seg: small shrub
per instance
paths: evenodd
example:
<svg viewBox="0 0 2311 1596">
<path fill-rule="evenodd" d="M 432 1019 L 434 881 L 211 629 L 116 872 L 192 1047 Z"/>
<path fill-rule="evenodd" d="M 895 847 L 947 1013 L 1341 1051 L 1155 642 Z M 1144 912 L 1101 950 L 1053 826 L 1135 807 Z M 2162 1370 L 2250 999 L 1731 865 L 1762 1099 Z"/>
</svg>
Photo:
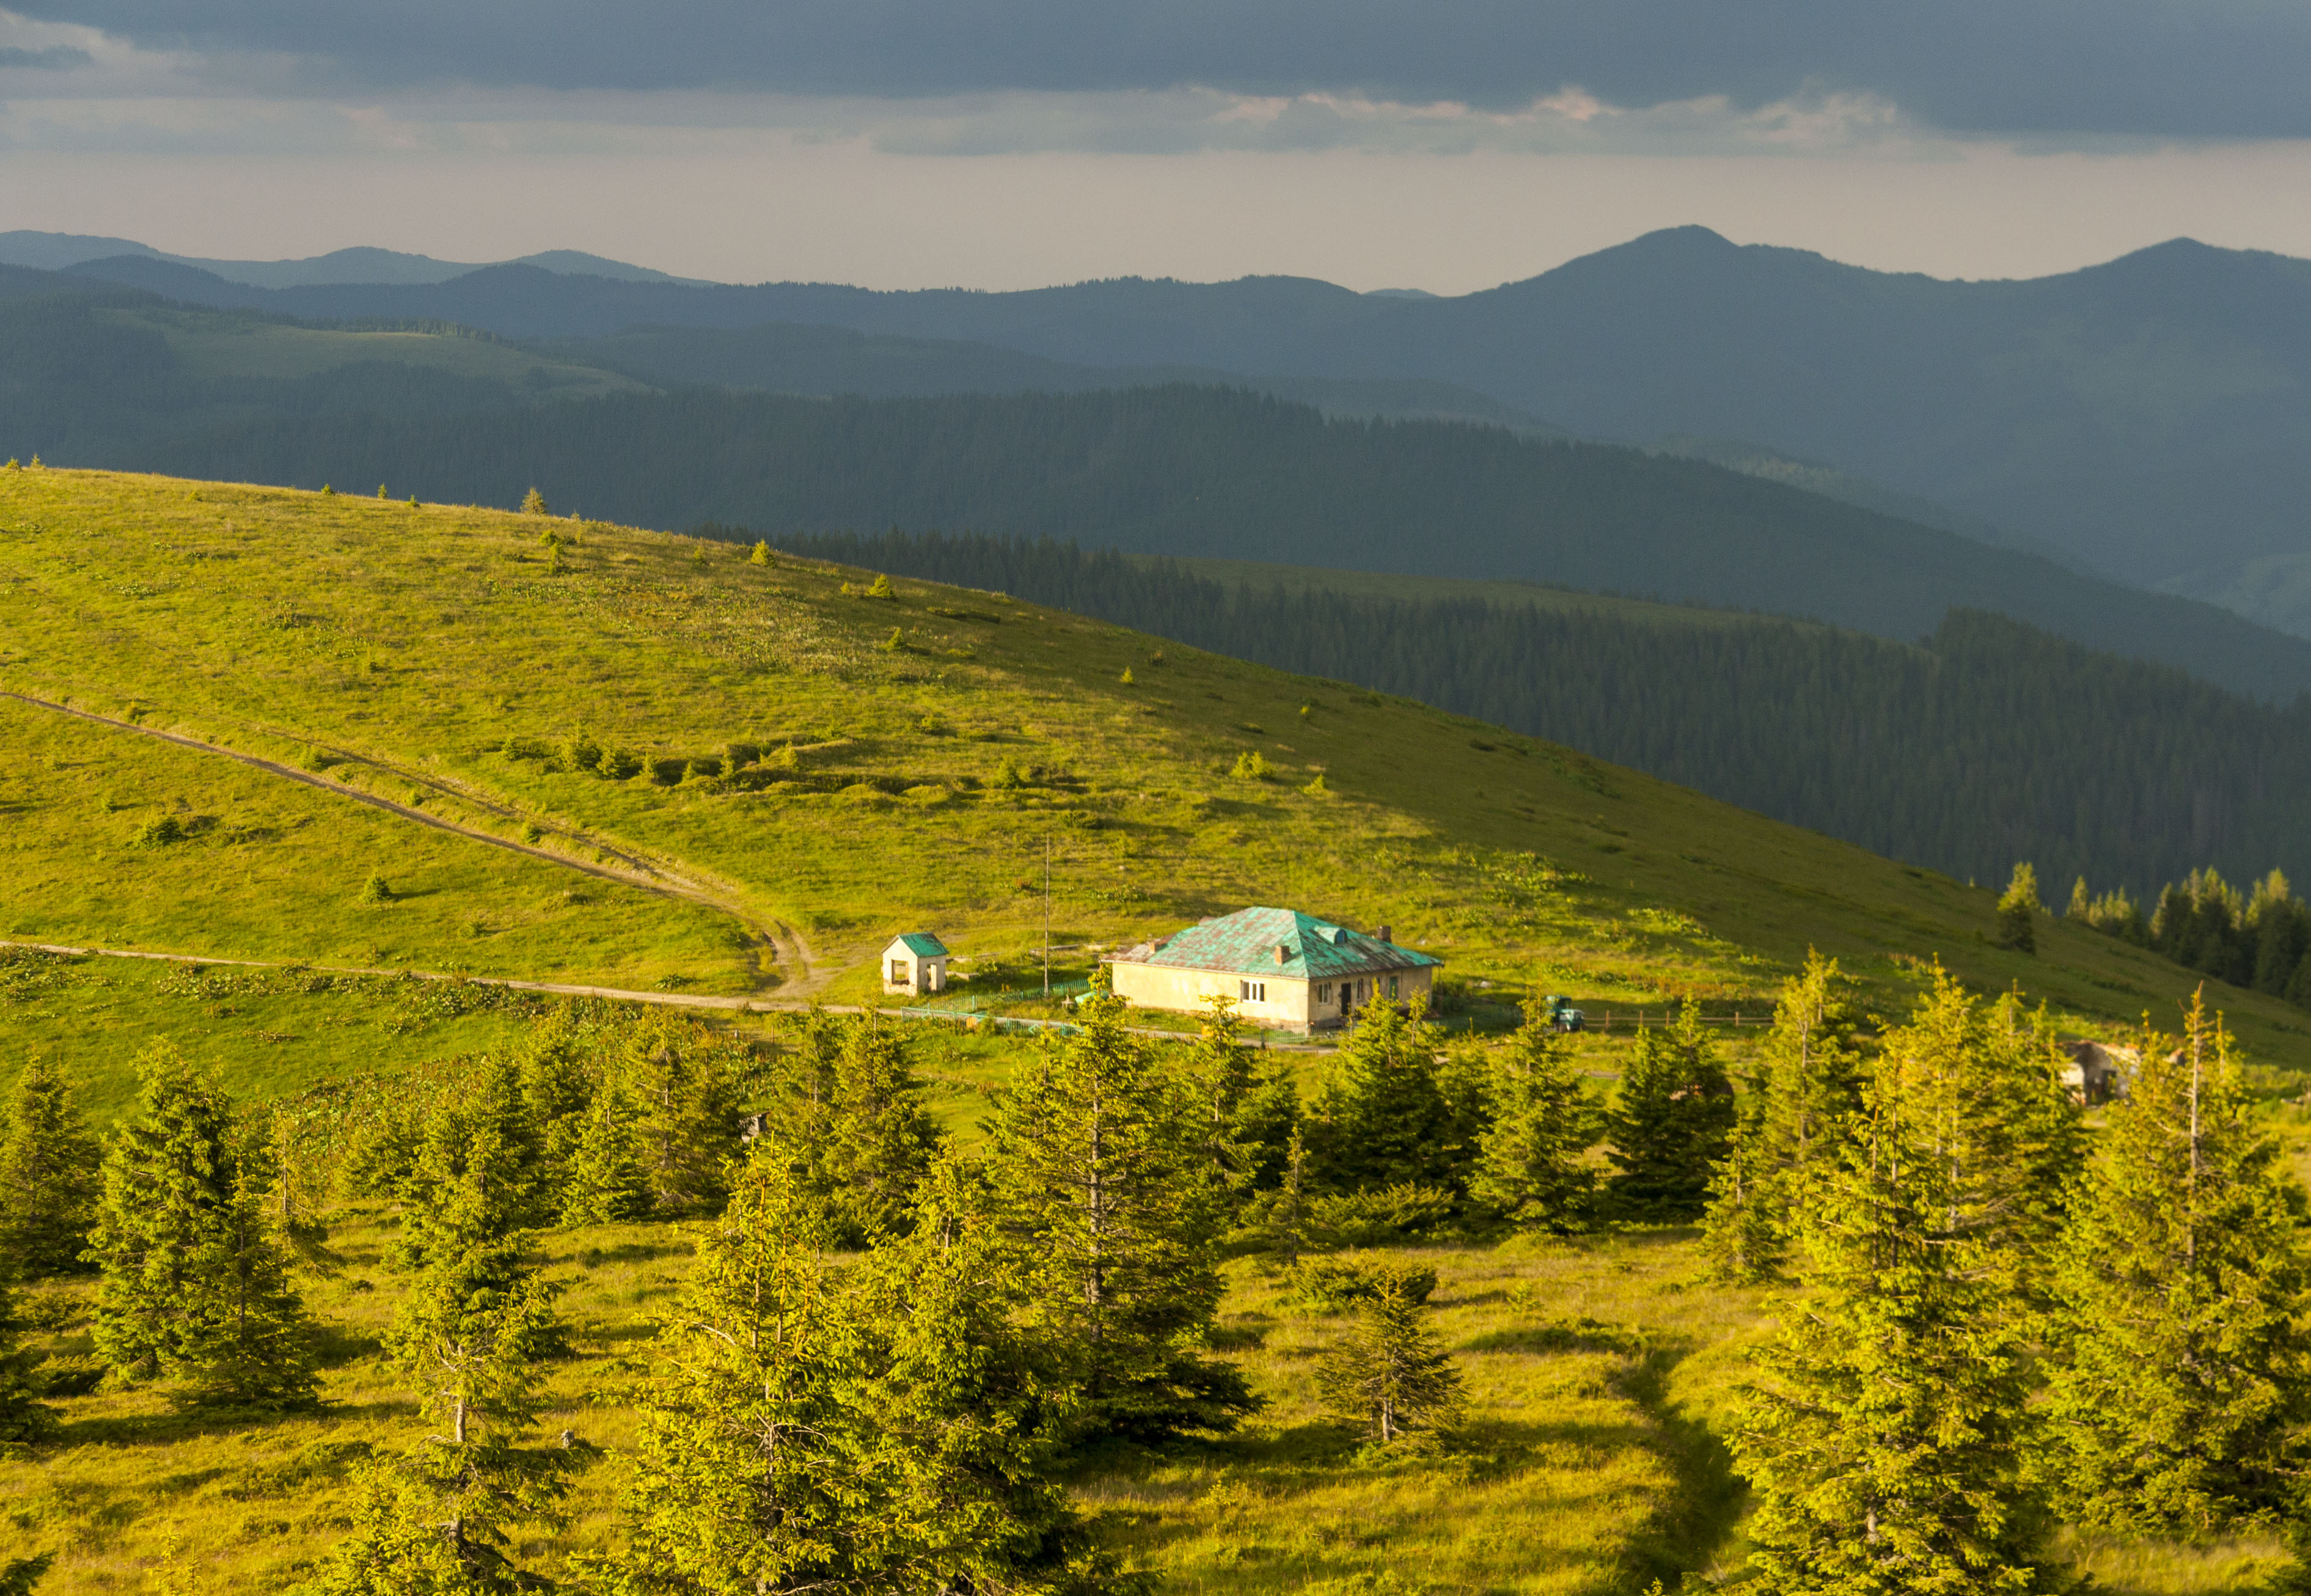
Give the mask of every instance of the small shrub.
<svg viewBox="0 0 2311 1596">
<path fill-rule="evenodd" d="M 182 823 L 175 815 L 161 815 L 146 821 L 138 827 L 132 839 L 133 845 L 144 848 L 156 848 L 164 847 L 182 840 L 186 833 Z"/>
<path fill-rule="evenodd" d="M 1000 761 L 990 784 L 997 789 L 1008 790 L 1022 789 L 1028 784 L 1026 776 L 1008 756 Z"/>
<path fill-rule="evenodd" d="M 1330 791 L 1322 773 L 1319 772 L 1306 784 L 1300 789 L 1304 794 L 1314 797 L 1327 796 Z"/>
<path fill-rule="evenodd" d="M 11 470 L 22 470 L 19 460 L 13 457 L 10 457 L 5 463 L 4 469 Z"/>
<path fill-rule="evenodd" d="M 325 483 L 319 493 L 321 496 L 336 496 L 334 487 L 328 484 Z"/>
<path fill-rule="evenodd" d="M 394 895 L 388 882 L 380 874 L 372 871 L 363 882 L 359 893 L 359 901 L 365 904 L 377 905 L 391 902 Z"/>
<path fill-rule="evenodd" d="M 1239 754 L 1230 772 L 1234 779 L 1251 781 L 1266 781 L 1272 779 L 1273 768 L 1261 754 L 1255 750 L 1246 750 Z"/>
<path fill-rule="evenodd" d="M 520 504 L 521 512 L 528 514 L 545 515 L 550 513 L 547 502 L 538 487 L 533 485 L 528 492 Z"/>
<path fill-rule="evenodd" d="M 719 780 L 726 774 L 725 762 L 721 755 L 709 754 L 692 758 L 687 761 L 684 773 L 685 781 L 697 780 Z"/>
<path fill-rule="evenodd" d="M 40 457 L 36 453 L 30 458 L 30 468 L 38 470 L 43 468 L 43 463 Z"/>
<path fill-rule="evenodd" d="M 560 762 L 563 769 L 573 772 L 590 772 L 597 767 L 603 753 L 601 746 L 580 728 L 572 731 L 564 740 L 559 754 Z"/>
<path fill-rule="evenodd" d="M 377 498 L 382 501 L 389 497 L 387 485 L 381 482 L 377 490 Z"/>
<path fill-rule="evenodd" d="M 640 772 L 643 767 L 643 762 L 638 754 L 624 748 L 604 751 L 595 767 L 600 775 L 615 781 L 624 781 Z"/>
<path fill-rule="evenodd" d="M 857 596 L 857 591 L 848 580 L 840 583 L 840 592 L 842 597 L 849 597 Z"/>
<path fill-rule="evenodd" d="M 794 745 L 789 742 L 772 753 L 764 763 L 775 771 L 789 772 L 798 771 L 801 767 L 801 759 Z"/>
<path fill-rule="evenodd" d="M 902 651 L 903 644 L 903 628 L 894 627 L 893 631 L 879 647 L 883 651 L 893 652 Z"/>
<path fill-rule="evenodd" d="M 894 589 L 887 574 L 878 574 L 874 582 L 867 591 L 867 597 L 880 599 L 895 599 Z"/>
<path fill-rule="evenodd" d="M 760 566 L 771 567 L 775 565 L 775 558 L 765 540 L 756 540 L 749 556 L 749 563 Z"/>
<path fill-rule="evenodd" d="M 519 832 L 520 841 L 526 844 L 534 846 L 543 841 L 544 833 L 535 823 L 525 823 Z"/>
<path fill-rule="evenodd" d="M 319 746 L 308 745 L 299 761 L 300 768 L 310 773 L 323 773 L 329 768 L 329 761 Z"/>
<path fill-rule="evenodd" d="M 417 508 L 419 502 L 416 495 L 413 493 L 406 501 L 407 508 Z"/>
<path fill-rule="evenodd" d="M 1135 677 L 1132 670 L 1128 665 L 1122 671 L 1119 679 L 1121 684 L 1126 685 L 1135 685 Z"/>
</svg>

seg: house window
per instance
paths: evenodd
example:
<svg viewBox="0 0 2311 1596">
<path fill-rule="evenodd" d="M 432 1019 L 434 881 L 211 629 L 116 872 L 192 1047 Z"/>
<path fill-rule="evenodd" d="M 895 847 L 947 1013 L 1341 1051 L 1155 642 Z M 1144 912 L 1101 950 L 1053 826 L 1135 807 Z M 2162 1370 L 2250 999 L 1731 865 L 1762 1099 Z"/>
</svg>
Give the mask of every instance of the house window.
<svg viewBox="0 0 2311 1596">
<path fill-rule="evenodd" d="M 909 980 L 907 964 L 902 960 L 893 960 L 891 964 L 889 980 L 892 984 L 906 984 Z"/>
<path fill-rule="evenodd" d="M 1387 995 L 1391 1000 L 1399 998 L 1399 978 L 1392 975 L 1387 979 Z"/>
<path fill-rule="evenodd" d="M 1265 981 L 1240 981 L 1240 1001 L 1260 1003 L 1265 1002 Z"/>
<path fill-rule="evenodd" d="M 1329 983 L 1321 983 L 1316 988 L 1315 999 L 1318 1005 L 1329 1005 L 1332 1000 L 1332 986 Z"/>
</svg>

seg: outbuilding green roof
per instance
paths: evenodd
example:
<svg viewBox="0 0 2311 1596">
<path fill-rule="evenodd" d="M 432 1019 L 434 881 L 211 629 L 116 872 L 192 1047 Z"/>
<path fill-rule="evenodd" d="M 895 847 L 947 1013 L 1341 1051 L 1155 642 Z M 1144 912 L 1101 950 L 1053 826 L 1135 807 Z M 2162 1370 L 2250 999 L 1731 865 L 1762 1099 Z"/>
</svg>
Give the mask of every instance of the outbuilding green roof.
<svg viewBox="0 0 2311 1596">
<path fill-rule="evenodd" d="M 1290 910 L 1256 906 L 1199 923 L 1153 945 L 1147 953 L 1122 955 L 1126 959 L 1148 965 L 1320 980 L 1441 965 L 1440 959 Z"/>
<path fill-rule="evenodd" d="M 894 939 L 919 957 L 934 957 L 949 956 L 949 951 L 935 935 L 925 933 L 905 933 Z"/>
</svg>

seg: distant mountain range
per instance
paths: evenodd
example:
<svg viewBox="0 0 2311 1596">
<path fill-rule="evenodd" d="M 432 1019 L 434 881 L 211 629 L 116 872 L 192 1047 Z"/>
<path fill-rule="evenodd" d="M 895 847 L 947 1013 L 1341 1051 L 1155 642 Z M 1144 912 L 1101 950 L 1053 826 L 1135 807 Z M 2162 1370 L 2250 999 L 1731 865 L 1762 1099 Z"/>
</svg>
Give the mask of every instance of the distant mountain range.
<svg viewBox="0 0 2311 1596">
<path fill-rule="evenodd" d="M 571 249 L 545 251 L 500 263 L 461 263 L 375 248 L 350 248 L 311 257 L 270 261 L 225 260 L 169 254 L 126 239 L 17 230 L 0 232 L 0 265 L 57 271 L 92 262 L 123 259 L 158 261 L 208 274 L 232 284 L 271 290 L 305 286 L 362 284 L 428 285 L 444 283 L 494 264 L 526 265 L 563 275 L 589 275 L 616 280 L 705 286 L 704 283 Z"/>
<path fill-rule="evenodd" d="M 1571 434 L 1655 445 L 1672 438 L 1714 440 L 1944 509 L 1949 524 L 1972 525 L 2137 584 L 2208 597 L 2311 636 L 2311 262 L 2176 240 L 2086 270 L 2024 282 L 1954 282 L 1845 266 L 1805 251 L 1733 244 L 1704 229 L 1654 232 L 1522 282 L 1455 298 L 1358 292 L 1304 278 L 1251 278 L 1211 285 L 1131 278 L 1017 292 L 881 292 L 828 284 L 699 285 L 540 266 L 495 265 L 436 282 L 259 287 L 211 269 L 130 251 L 74 264 L 72 271 L 195 301 L 323 317 L 441 318 L 523 338 L 605 337 L 640 327 L 746 328 L 775 322 L 842 328 L 878 336 L 965 342 L 1076 368 L 1191 368 L 1260 379 L 1439 383 Z"/>
</svg>

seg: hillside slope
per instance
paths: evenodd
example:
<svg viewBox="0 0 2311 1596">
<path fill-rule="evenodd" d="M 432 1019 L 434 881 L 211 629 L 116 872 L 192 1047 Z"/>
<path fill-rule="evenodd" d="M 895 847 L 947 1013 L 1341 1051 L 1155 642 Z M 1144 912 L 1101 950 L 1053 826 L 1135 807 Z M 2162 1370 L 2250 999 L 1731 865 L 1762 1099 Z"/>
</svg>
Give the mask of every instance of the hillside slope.
<svg viewBox="0 0 2311 1596">
<path fill-rule="evenodd" d="M 471 415 L 321 416 L 153 440 L 124 462 L 188 475 L 299 484 L 388 482 L 430 499 L 513 504 L 535 483 L 554 501 L 633 523 L 676 528 L 709 519 L 783 531 L 940 528 L 1056 538 L 1136 552 L 1478 578 L 1519 578 L 1826 619 L 1905 642 L 1931 631 L 1952 605 L 1997 610 L 2089 645 L 2178 665 L 2246 694 L 2281 699 L 2311 686 L 2311 643 L 2265 631 L 2215 606 L 2124 588 L 2014 550 L 2000 549 L 1708 464 L 1611 446 L 1520 439 L 1503 430 L 1437 423 L 1363 423 L 1234 389 L 1178 387 L 1109 392 L 833 400 L 696 390 Z"/>
<path fill-rule="evenodd" d="M 800 928 L 843 993 L 871 990 L 873 955 L 894 930 L 932 927 L 973 956 L 1016 955 L 1038 938 L 1043 850 L 1053 859 L 1055 939 L 1068 946 L 1134 938 L 1248 902 L 1286 903 L 1356 925 L 1384 924 L 1448 959 L 1452 975 L 1627 1005 L 1685 991 L 1754 1003 L 1813 945 L 1846 961 L 1878 1002 L 1900 1001 L 1934 958 L 1988 989 L 2019 981 L 2083 1025 L 2114 1025 L 2180 999 L 2187 979 L 2172 965 L 2102 938 L 2049 925 L 2035 960 L 1990 947 L 1992 895 L 1553 746 L 1407 702 L 1180 648 L 1098 622 L 962 590 L 902 580 L 889 600 L 863 597 L 863 576 L 788 559 L 759 565 L 728 546 L 566 519 L 86 472 L 0 471 L 0 689 L 170 728 L 215 750 L 301 760 L 323 746 L 381 785 L 429 781 L 478 829 L 544 826 L 703 884 L 738 915 Z M 92 879 L 116 868 L 124 822 L 25 783 L 6 847 L 72 860 Z M 11 935 L 45 941 L 98 941 L 95 911 L 9 858 L 0 911 Z M 2227 992 L 2224 1002 L 2259 1059 L 2311 1068 L 2305 1033 L 2276 1001 Z M 189 920 L 242 869 L 214 837 L 170 842 L 196 862 L 166 885 Z M 175 953 L 278 954 L 222 920 L 207 934 L 179 923 Z M 344 899 L 339 874 L 295 910 L 321 918 Z M 624 777 L 566 768 L 606 751 Z M 305 845 L 287 835 L 257 844 L 295 861 Z M 1251 753 L 1267 776 L 1230 774 Z"/>
</svg>

